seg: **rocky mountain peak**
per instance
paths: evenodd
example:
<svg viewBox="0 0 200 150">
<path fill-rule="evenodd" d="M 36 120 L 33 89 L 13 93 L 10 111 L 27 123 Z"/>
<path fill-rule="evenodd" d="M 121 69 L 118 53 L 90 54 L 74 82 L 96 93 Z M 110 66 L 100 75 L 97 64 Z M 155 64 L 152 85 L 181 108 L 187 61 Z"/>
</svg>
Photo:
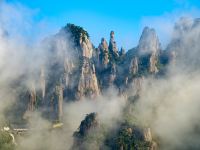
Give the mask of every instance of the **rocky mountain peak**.
<svg viewBox="0 0 200 150">
<path fill-rule="evenodd" d="M 70 34 L 71 38 L 75 41 L 73 41 L 75 47 L 79 48 L 80 52 L 80 56 L 82 57 L 91 58 L 92 56 L 93 51 L 93 47 L 91 41 L 90 41 L 88 32 L 81 27 L 79 26 L 77 26 L 73 24 L 68 24 L 63 28 L 61 29 L 61 33 L 62 32 L 69 34 Z"/>
<path fill-rule="evenodd" d="M 98 63 L 102 69 L 107 68 L 109 61 L 109 53 L 107 41 L 106 41 L 104 37 L 103 39 L 102 37 L 101 42 L 98 47 L 98 54 L 99 52 L 97 59 L 98 57 Z"/>
<path fill-rule="evenodd" d="M 142 34 L 140 38 L 138 47 L 139 51 L 139 53 L 143 54 L 147 53 L 151 53 L 154 52 L 154 53 L 158 52 L 159 48 L 160 50 L 160 45 L 158 37 L 156 34 L 156 32 L 153 28 L 145 27 L 143 30 Z"/>
<path fill-rule="evenodd" d="M 85 119 L 81 122 L 78 133 L 79 134 L 82 136 L 85 136 L 88 132 L 90 130 L 93 128 L 95 128 L 99 125 L 98 114 L 93 112 L 94 113 L 91 113 L 87 115 L 86 115 Z"/>
<path fill-rule="evenodd" d="M 114 39 L 114 31 L 111 31 L 110 34 L 110 38 L 113 39 Z"/>
<path fill-rule="evenodd" d="M 99 48 L 100 52 L 108 52 L 108 46 L 107 42 L 105 38 L 102 38 L 101 41 L 100 45 L 99 43 Z"/>
<path fill-rule="evenodd" d="M 110 34 L 110 40 L 109 45 L 109 49 L 111 53 L 118 53 L 117 45 L 115 40 L 114 37 L 114 33 L 115 35 L 114 31 L 111 31 Z"/>
</svg>

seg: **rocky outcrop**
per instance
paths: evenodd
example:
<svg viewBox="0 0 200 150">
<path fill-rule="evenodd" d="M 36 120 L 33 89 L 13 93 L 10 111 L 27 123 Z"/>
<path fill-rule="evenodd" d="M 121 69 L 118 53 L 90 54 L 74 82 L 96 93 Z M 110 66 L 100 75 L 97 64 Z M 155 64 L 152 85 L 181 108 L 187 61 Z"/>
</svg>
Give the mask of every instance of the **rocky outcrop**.
<svg viewBox="0 0 200 150">
<path fill-rule="evenodd" d="M 119 57 L 119 55 L 116 42 L 114 38 L 114 33 L 115 35 L 114 31 L 111 31 L 110 34 L 109 50 L 112 56 L 112 59 L 115 59 Z"/>
<path fill-rule="evenodd" d="M 138 54 L 140 55 L 144 55 L 141 57 L 149 57 L 149 61 L 148 64 L 149 68 L 149 73 L 154 73 L 154 74 L 158 72 L 159 71 L 157 67 L 158 59 L 160 52 L 161 47 L 160 44 L 159 40 L 154 29 L 147 27 L 145 27 L 140 38 L 138 48 Z"/>
<path fill-rule="evenodd" d="M 144 127 L 143 132 L 144 141 L 149 143 L 149 148 L 147 149 L 152 150 L 157 150 L 158 148 L 157 143 L 154 141 L 153 140 L 151 130 L 150 128 L 145 128 Z"/>
<path fill-rule="evenodd" d="M 56 90 L 55 88 L 57 103 L 58 103 L 57 106 L 57 110 L 58 120 L 61 121 L 62 120 L 63 112 L 63 87 L 61 84 L 60 86 L 56 86 Z"/>
<path fill-rule="evenodd" d="M 45 98 L 46 88 L 46 82 L 45 77 L 44 68 L 41 69 L 40 79 L 40 83 L 42 95 L 43 100 Z"/>
<path fill-rule="evenodd" d="M 79 131 L 77 131 L 74 135 L 76 136 L 78 134 L 81 136 L 86 136 L 90 130 L 95 128 L 98 127 L 99 124 L 98 117 L 97 113 L 91 113 L 87 115 L 86 115 L 85 119 L 82 121 L 81 122 L 81 123 L 79 127 Z"/>
<path fill-rule="evenodd" d="M 63 36 L 67 38 L 71 38 L 72 40 L 67 42 L 71 43 L 71 41 L 73 46 L 74 44 L 74 50 L 75 48 L 78 52 L 78 56 L 81 57 L 85 57 L 90 59 L 92 56 L 93 50 L 93 46 L 89 38 L 89 36 L 88 32 L 83 29 L 82 27 L 74 25 L 75 24 L 67 24 L 66 26 L 62 28 L 60 32 L 59 32 L 57 36 Z"/>
<path fill-rule="evenodd" d="M 136 75 L 138 72 L 138 58 L 135 56 L 131 61 L 131 63 L 129 69 L 129 73 L 133 75 Z"/>
<path fill-rule="evenodd" d="M 144 133 L 144 139 L 145 141 L 150 142 L 152 141 L 152 136 L 150 128 L 145 128 L 144 131 L 143 135 Z"/>
<path fill-rule="evenodd" d="M 135 126 L 125 125 L 127 124 L 122 124 L 119 128 L 117 132 L 117 134 L 112 134 L 114 135 L 110 137 L 112 138 L 108 140 L 108 146 L 112 148 L 112 149 L 121 150 L 139 149 L 153 150 L 157 150 L 157 144 L 151 139 L 153 138 L 146 140 L 145 138 L 147 137 L 145 137 L 147 133 L 143 133 L 143 129 L 139 127 Z M 149 129 L 148 132 L 148 136 L 151 136 L 151 133 Z"/>
<path fill-rule="evenodd" d="M 65 38 L 70 41 L 66 41 L 67 44 L 71 44 L 71 46 L 66 47 L 65 51 L 62 56 L 63 60 L 63 61 L 60 66 L 60 73 L 56 73 L 60 75 L 59 77 L 57 74 L 57 82 L 61 83 L 60 82 L 60 79 L 63 85 L 64 95 L 68 99 L 73 100 L 77 100 L 81 99 L 85 97 L 88 97 L 92 99 L 99 95 L 99 91 L 98 82 L 96 75 L 96 66 L 94 65 L 97 61 L 96 62 L 97 57 L 94 57 L 94 53 L 96 53 L 95 49 L 91 42 L 89 38 L 89 34 L 82 27 L 76 26 L 73 24 L 66 24 L 68 25 L 63 28 L 62 28 L 60 32 L 58 33 L 56 38 L 62 36 L 60 37 L 65 37 Z M 55 77 L 52 78 L 55 80 Z M 54 65 L 57 66 L 57 64 Z M 105 64 L 106 66 L 106 61 Z"/>
<path fill-rule="evenodd" d="M 106 89 L 113 86 L 116 79 L 117 73 L 117 69 L 116 64 L 113 63 L 112 65 L 111 63 L 109 67 L 102 76 L 101 83 L 102 88 L 105 89 Z"/>
<path fill-rule="evenodd" d="M 157 73 L 158 71 L 157 64 L 158 60 L 158 56 L 154 53 L 152 53 L 149 60 L 149 72 L 152 73 Z"/>
<path fill-rule="evenodd" d="M 51 112 L 50 110 L 51 116 L 51 118 L 55 121 L 62 121 L 63 115 L 63 109 L 64 93 L 63 95 L 64 86 L 61 84 L 57 84 L 59 85 L 56 85 L 54 89 L 51 97 L 50 98 L 49 102 L 51 107 Z"/>
<path fill-rule="evenodd" d="M 110 39 L 109 46 L 109 50 L 114 53 L 118 53 L 117 46 L 116 42 L 114 38 L 114 31 L 111 31 L 110 34 Z"/>
<path fill-rule="evenodd" d="M 108 45 L 105 39 L 103 38 L 102 37 L 101 43 L 100 43 L 98 48 L 99 54 L 98 60 L 99 58 L 98 62 L 100 66 L 101 69 L 106 69 L 108 67 L 109 59 L 109 54 Z"/>
<path fill-rule="evenodd" d="M 98 49 L 99 49 L 100 54 L 99 56 L 101 64 L 99 70 L 100 71 L 99 75 L 101 79 L 100 80 L 101 87 L 106 88 L 107 88 L 114 85 L 115 80 L 117 75 L 117 68 L 116 61 L 119 60 L 120 56 L 124 57 L 124 49 L 121 50 L 121 55 L 119 55 L 119 54 L 116 43 L 114 37 L 114 31 L 111 31 L 110 34 L 110 39 L 109 46 L 108 46 L 106 41 L 103 37 L 100 44 Z"/>
<path fill-rule="evenodd" d="M 109 85 L 113 85 L 113 83 L 115 80 L 117 72 L 116 65 L 114 64 L 112 64 L 109 77 L 108 83 Z"/>
<path fill-rule="evenodd" d="M 77 94 L 78 98 L 79 99 L 80 99 L 86 96 L 86 97 L 93 98 L 94 98 L 99 95 L 99 89 L 96 75 L 95 68 L 94 64 L 91 64 L 88 59 L 84 59 L 83 61 L 83 65 L 81 69 L 81 73 L 79 81 Z"/>
<path fill-rule="evenodd" d="M 108 45 L 106 40 L 104 39 L 106 38 L 102 38 L 101 40 L 101 44 L 100 42 L 98 49 L 99 48 L 100 53 L 107 52 L 108 52 Z"/>
<path fill-rule="evenodd" d="M 100 145 L 98 143 L 99 138 L 97 138 L 98 134 L 98 129 L 100 128 L 99 123 L 98 117 L 97 113 L 91 113 L 87 115 L 83 121 L 81 121 L 81 123 L 78 129 L 78 131 L 74 132 L 73 138 L 74 136 L 74 142 L 72 148 L 73 149 L 78 150 L 80 149 L 85 150 L 100 149 Z"/>
<path fill-rule="evenodd" d="M 26 110 L 30 111 L 34 111 L 36 108 L 36 91 L 34 83 L 32 83 L 31 87 L 28 93 L 29 93 L 28 96 L 28 109 Z"/>
<path fill-rule="evenodd" d="M 73 73 L 74 67 L 73 61 L 68 59 L 67 57 L 64 62 L 64 71 L 65 69 L 64 78 L 65 84 L 68 89 L 70 89 L 74 86 L 71 85 L 73 84 L 71 80 L 72 80 Z"/>
<path fill-rule="evenodd" d="M 154 29 L 153 28 L 145 27 L 143 30 L 142 34 L 139 41 L 138 49 L 140 54 L 154 53 L 158 53 L 158 52 L 160 49 L 160 45 L 159 40 Z"/>
<path fill-rule="evenodd" d="M 92 57 L 93 49 L 92 45 L 90 41 L 87 36 L 88 35 L 85 35 L 81 33 L 80 38 L 80 44 L 82 51 L 82 56 L 90 59 Z"/>
</svg>

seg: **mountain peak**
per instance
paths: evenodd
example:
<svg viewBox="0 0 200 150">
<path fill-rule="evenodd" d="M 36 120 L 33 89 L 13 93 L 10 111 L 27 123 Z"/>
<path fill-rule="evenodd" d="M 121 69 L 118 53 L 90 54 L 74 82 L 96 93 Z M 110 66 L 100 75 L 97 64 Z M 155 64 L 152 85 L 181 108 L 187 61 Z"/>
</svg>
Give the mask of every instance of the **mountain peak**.
<svg viewBox="0 0 200 150">
<path fill-rule="evenodd" d="M 157 37 L 155 29 L 151 28 L 150 28 L 146 26 L 143 30 L 142 34 L 140 38 L 138 48 L 140 53 L 144 54 L 145 53 L 157 52 L 160 48 L 160 45 L 158 37 Z"/>
</svg>

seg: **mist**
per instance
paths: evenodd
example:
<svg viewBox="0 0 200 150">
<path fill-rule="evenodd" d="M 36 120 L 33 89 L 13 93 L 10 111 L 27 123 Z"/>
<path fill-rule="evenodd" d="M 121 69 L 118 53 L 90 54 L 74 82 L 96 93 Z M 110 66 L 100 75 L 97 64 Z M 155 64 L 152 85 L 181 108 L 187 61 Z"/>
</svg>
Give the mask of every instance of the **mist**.
<svg viewBox="0 0 200 150">
<path fill-rule="evenodd" d="M 192 18 L 181 18 L 175 25 L 171 22 L 166 25 L 162 22 L 158 25 L 167 30 L 163 33 L 170 31 L 170 38 L 165 49 L 177 52 L 176 62 L 168 65 L 166 74 L 163 78 L 148 77 L 143 80 L 139 98 L 137 102 L 132 104 L 134 109 L 131 115 L 137 118 L 139 123 L 151 128 L 154 135 L 159 141 L 160 148 L 168 150 L 173 149 L 197 149 L 200 147 L 199 136 L 200 122 L 199 113 L 200 103 L 199 99 L 200 83 L 200 72 L 199 68 L 200 62 L 200 35 L 200 24 Z M 36 11 L 31 10 L 19 4 L 12 5 L 5 2 L 0 2 L 0 127 L 4 125 L 8 118 L 6 115 L 7 110 L 11 108 L 17 102 L 21 101 L 15 98 L 19 96 L 19 91 L 23 88 L 29 90 L 34 83 L 36 90 L 40 88 L 38 73 L 39 75 L 42 67 L 47 75 L 50 71 L 47 66 L 49 62 L 57 61 L 61 63 L 64 61 L 63 54 L 67 54 L 67 58 L 71 59 L 76 58 L 76 50 L 68 35 L 59 36 L 56 40 L 49 38 L 51 33 L 40 34 L 40 31 L 44 32 L 40 21 L 37 25 L 34 20 L 34 15 Z M 123 115 L 127 105 L 127 99 L 118 95 L 118 89 L 111 87 L 102 95 L 93 100 L 86 98 L 82 100 L 73 102 L 64 102 L 63 107 L 63 128 L 60 130 L 48 130 L 52 126 L 52 122 L 44 118 L 41 111 L 37 110 L 30 114 L 28 121 L 28 127 L 31 133 L 23 137 L 19 137 L 18 141 L 17 150 L 33 150 L 38 149 L 59 150 L 72 148 L 74 138 L 73 133 L 78 130 L 80 124 L 87 114 L 94 112 L 98 113 L 99 122 L 105 126 L 106 131 L 117 128 L 119 122 L 124 120 Z M 48 49 L 54 44 L 55 53 Z M 173 44 L 178 41 L 180 42 L 178 46 Z M 12 17 L 12 13 L 17 15 Z M 20 84 L 15 83 L 20 80 Z M 179 25 L 180 29 L 175 26 Z"/>
<path fill-rule="evenodd" d="M 177 54 L 176 59 L 176 63 L 168 66 L 168 72 L 165 78 L 161 79 L 147 78 L 144 80 L 143 85 L 141 92 L 141 96 L 137 103 L 135 107 L 136 108 L 134 116 L 136 116 L 138 120 L 151 127 L 154 132 L 161 140 L 161 149 L 199 149 L 199 130 L 200 120 L 198 115 L 199 111 L 200 104 L 199 99 L 200 82 L 199 57 L 200 53 L 199 44 L 199 39 L 200 27 L 197 20 L 195 21 L 189 17 L 181 18 L 176 24 L 172 35 L 172 39 L 169 45 L 171 50 L 176 50 Z M 172 46 L 177 40 L 177 38 L 180 43 L 176 46 Z M 189 29 L 184 32 L 184 28 Z M 177 24 L 178 24 L 180 28 L 177 28 Z"/>
</svg>

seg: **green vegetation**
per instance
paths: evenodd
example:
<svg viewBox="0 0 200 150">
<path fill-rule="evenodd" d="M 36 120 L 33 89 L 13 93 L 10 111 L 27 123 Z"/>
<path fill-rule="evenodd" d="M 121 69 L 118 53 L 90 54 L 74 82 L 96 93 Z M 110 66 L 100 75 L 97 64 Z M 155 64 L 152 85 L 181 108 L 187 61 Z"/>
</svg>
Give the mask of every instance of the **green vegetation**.
<svg viewBox="0 0 200 150">
<path fill-rule="evenodd" d="M 149 141 L 145 141 L 143 129 L 145 126 L 138 120 L 136 116 L 137 114 L 136 110 L 134 109 L 136 101 L 137 101 L 139 97 L 137 96 L 132 96 L 128 98 L 128 102 L 124 110 L 123 114 L 123 118 L 124 118 L 123 122 L 120 122 L 119 128 L 112 131 L 111 130 L 112 134 L 109 134 L 105 142 L 107 146 L 111 148 L 113 150 L 122 150 L 120 149 L 127 150 L 147 150 L 151 148 L 153 143 L 154 142 Z"/>
<path fill-rule="evenodd" d="M 12 138 L 9 134 L 8 132 L 0 131 L 0 150 L 14 150 L 14 146 L 15 147 L 13 143 L 12 142 Z"/>
<path fill-rule="evenodd" d="M 106 143 L 109 148 L 110 146 L 112 150 L 122 150 L 120 149 L 127 150 L 148 150 L 151 146 L 152 143 L 144 140 L 143 134 L 141 129 L 135 126 L 132 126 L 125 123 L 126 124 L 122 124 L 121 126 L 114 135 L 113 135 L 108 139 L 107 139 Z"/>
<path fill-rule="evenodd" d="M 97 113 L 89 113 L 81 123 L 78 131 L 74 133 L 74 139 L 75 137 L 73 148 L 71 149 L 81 149 L 85 150 L 90 149 L 98 149 L 104 140 L 105 136 L 106 132 L 107 133 L 103 125 L 100 125 L 98 122 L 98 118 Z"/>
<path fill-rule="evenodd" d="M 88 39 L 89 37 L 89 36 L 88 32 L 81 27 L 79 26 L 77 26 L 73 24 L 68 23 L 64 28 L 66 30 L 71 33 L 71 35 L 74 39 L 74 44 L 75 42 L 76 46 L 80 46 L 80 42 L 79 42 L 82 37 L 83 42 L 84 40 L 85 42 L 85 35 Z"/>
<path fill-rule="evenodd" d="M 132 128 L 124 128 L 119 131 L 118 136 L 116 140 L 116 145 L 117 149 L 121 148 L 122 146 L 124 150 L 136 150 L 134 149 L 140 150 L 144 150 L 149 148 L 150 147 L 150 143 L 148 142 L 143 141 L 142 139 L 138 139 L 134 133 L 132 133 Z"/>
</svg>

